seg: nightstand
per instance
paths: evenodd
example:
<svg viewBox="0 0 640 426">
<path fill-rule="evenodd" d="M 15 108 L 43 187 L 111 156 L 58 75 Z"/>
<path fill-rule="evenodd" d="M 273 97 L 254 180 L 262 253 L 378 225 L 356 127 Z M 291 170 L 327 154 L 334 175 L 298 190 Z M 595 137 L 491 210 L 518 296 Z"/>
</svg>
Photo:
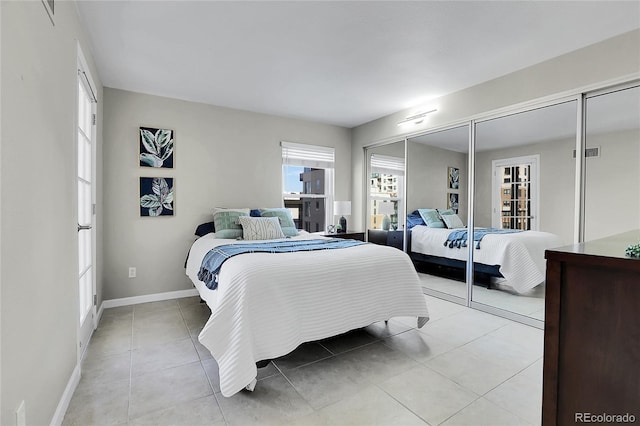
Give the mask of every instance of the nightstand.
<svg viewBox="0 0 640 426">
<path fill-rule="evenodd" d="M 392 231 L 373 229 L 368 229 L 368 241 L 375 244 L 391 246 L 399 249 L 403 251 L 403 231 L 401 230 Z"/>
<path fill-rule="evenodd" d="M 351 231 L 347 230 L 346 232 L 342 233 L 327 233 L 321 234 L 326 237 L 327 237 L 347 239 L 352 239 L 356 240 L 363 241 L 365 240 L 365 236 L 364 232 Z"/>
</svg>

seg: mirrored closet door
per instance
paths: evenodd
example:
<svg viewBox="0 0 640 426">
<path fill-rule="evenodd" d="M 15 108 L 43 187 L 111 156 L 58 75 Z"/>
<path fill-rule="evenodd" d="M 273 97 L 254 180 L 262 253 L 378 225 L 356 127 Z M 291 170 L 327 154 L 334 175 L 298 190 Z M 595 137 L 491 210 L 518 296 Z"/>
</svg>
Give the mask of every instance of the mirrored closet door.
<svg viewBox="0 0 640 426">
<path fill-rule="evenodd" d="M 576 171 L 575 151 L 577 128 L 577 101 L 570 101 L 476 123 L 475 130 L 475 147 L 474 246 L 473 255 L 475 284 L 472 289 L 472 302 L 537 320 L 544 321 L 545 267 L 544 250 L 573 243 L 574 239 Z"/>
<path fill-rule="evenodd" d="M 588 96 L 585 102 L 586 127 L 585 138 L 585 147 L 584 240 L 588 241 L 640 228 L 640 87 L 636 86 L 625 89 Z"/>
<path fill-rule="evenodd" d="M 447 228 L 464 227 L 467 223 L 469 125 L 462 126 L 410 138 L 407 141 L 407 250 L 413 261 L 420 276 L 425 293 L 466 305 L 467 291 L 465 274 L 468 252 L 466 248 L 455 244 L 447 245 L 442 244 L 453 231 Z"/>
<path fill-rule="evenodd" d="M 366 191 L 367 197 L 366 216 L 367 240 L 378 244 L 395 246 L 396 248 L 403 249 L 405 222 L 405 140 L 367 148 L 365 152 L 367 163 L 367 174 Z"/>
</svg>

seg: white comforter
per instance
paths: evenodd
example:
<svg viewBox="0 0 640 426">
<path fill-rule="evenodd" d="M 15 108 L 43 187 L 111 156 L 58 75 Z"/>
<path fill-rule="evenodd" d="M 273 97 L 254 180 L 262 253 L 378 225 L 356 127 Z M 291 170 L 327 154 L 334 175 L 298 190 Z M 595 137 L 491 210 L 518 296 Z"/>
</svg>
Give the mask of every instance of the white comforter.
<svg viewBox="0 0 640 426">
<path fill-rule="evenodd" d="M 209 349 L 219 365 L 220 385 L 223 396 L 231 396 L 253 382 L 257 375 L 256 362 L 285 355 L 302 343 L 332 336 L 397 316 L 416 316 L 420 328 L 428 319 L 428 311 L 417 274 L 408 256 L 395 248 L 370 244 L 340 249 L 287 253 L 254 253 L 238 255 L 227 260 L 220 270 L 217 290 L 211 291 L 196 277 L 205 253 L 217 245 L 243 242 L 239 241 L 215 239 L 213 233 L 196 240 L 191 249 L 187 264 L 187 273 L 211 308 L 212 314 L 199 336 L 200 342 Z M 297 238 L 324 238 L 305 233 Z"/>
<path fill-rule="evenodd" d="M 499 265 L 499 270 L 509 284 L 519 293 L 523 293 L 544 282 L 546 265 L 544 255 L 546 249 L 561 246 L 562 242 L 558 236 L 551 233 L 535 231 L 524 231 L 519 233 L 499 234 L 486 234 L 480 242 L 480 249 L 474 249 L 474 262 L 489 265 Z M 412 228 L 411 243 L 411 251 L 428 255 L 463 260 L 468 260 L 468 247 L 454 248 L 445 247 L 444 243 L 452 230 L 448 229 L 430 228 L 421 224 Z"/>
</svg>

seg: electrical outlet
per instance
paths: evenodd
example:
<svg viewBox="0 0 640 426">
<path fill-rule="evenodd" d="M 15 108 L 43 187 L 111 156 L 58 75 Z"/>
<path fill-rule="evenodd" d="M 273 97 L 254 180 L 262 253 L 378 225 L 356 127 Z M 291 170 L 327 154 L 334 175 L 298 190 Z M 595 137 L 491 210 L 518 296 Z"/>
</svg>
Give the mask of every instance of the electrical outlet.
<svg viewBox="0 0 640 426">
<path fill-rule="evenodd" d="M 137 272 L 136 267 L 129 267 L 128 274 L 129 278 L 135 278 L 137 274 Z"/>
<path fill-rule="evenodd" d="M 25 401 L 23 400 L 16 411 L 16 426 L 26 426 L 26 416 Z"/>
</svg>

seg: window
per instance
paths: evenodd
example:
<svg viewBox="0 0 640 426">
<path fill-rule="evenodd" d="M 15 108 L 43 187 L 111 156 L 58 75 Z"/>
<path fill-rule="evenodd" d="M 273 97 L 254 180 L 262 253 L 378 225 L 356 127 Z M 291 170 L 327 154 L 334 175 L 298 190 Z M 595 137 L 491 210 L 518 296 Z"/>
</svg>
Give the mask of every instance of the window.
<svg viewBox="0 0 640 426">
<path fill-rule="evenodd" d="M 404 186 L 404 158 L 376 154 L 372 154 L 370 161 L 371 169 L 369 193 L 370 207 L 371 216 L 369 226 L 370 229 L 382 229 L 382 222 L 388 212 L 380 211 L 383 203 L 390 202 L 393 206 L 393 213 L 389 214 L 390 224 L 390 229 L 398 229 L 398 218 L 404 217 L 402 197 Z"/>
<path fill-rule="evenodd" d="M 328 225 L 333 223 L 332 208 L 326 208 L 333 205 L 335 148 L 284 142 L 280 143 L 282 147 L 283 177 L 283 198 L 284 206 L 290 210 L 298 229 L 303 229 L 309 232 L 315 232 L 324 231 Z"/>
<path fill-rule="evenodd" d="M 537 230 L 537 172 L 539 161 L 539 155 L 528 156 L 508 159 L 493 160 L 494 178 L 494 194 L 502 194 L 498 197 L 493 198 L 494 205 L 492 226 L 498 226 L 504 229 Z M 500 185 L 496 189 L 495 185 Z"/>
</svg>

